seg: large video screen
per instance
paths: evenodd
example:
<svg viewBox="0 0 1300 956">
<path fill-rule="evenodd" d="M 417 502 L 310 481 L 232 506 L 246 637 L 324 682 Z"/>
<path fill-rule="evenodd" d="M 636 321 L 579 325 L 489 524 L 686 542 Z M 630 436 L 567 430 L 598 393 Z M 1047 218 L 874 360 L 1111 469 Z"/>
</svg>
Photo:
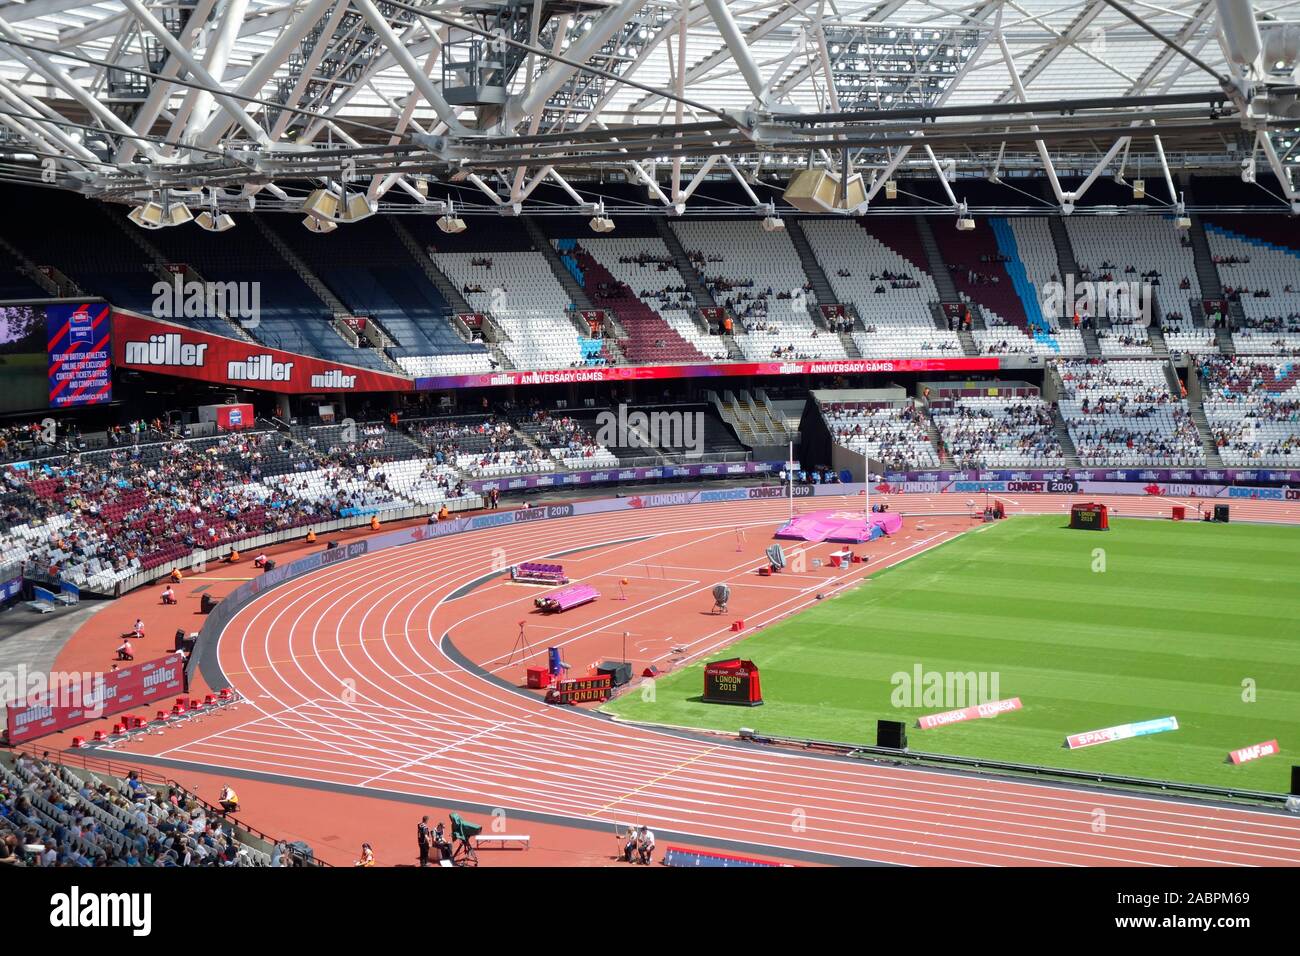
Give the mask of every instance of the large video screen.
<svg viewBox="0 0 1300 956">
<path fill-rule="evenodd" d="M 112 400 L 110 329 L 110 308 L 106 303 L 82 304 L 0 306 L 0 414 L 4 414 L 105 403 Z"/>
</svg>

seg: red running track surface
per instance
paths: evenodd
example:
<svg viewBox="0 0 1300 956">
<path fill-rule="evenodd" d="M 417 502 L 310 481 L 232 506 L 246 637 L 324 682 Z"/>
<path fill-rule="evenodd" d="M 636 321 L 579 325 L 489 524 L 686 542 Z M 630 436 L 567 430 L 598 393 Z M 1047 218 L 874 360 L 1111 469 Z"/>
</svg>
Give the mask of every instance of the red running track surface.
<svg viewBox="0 0 1300 956">
<path fill-rule="evenodd" d="M 177 744 L 178 729 L 122 748 L 177 763 L 228 768 L 297 783 L 335 784 L 553 816 L 558 821 L 651 822 L 657 829 L 706 839 L 739 840 L 763 851 L 912 865 L 1300 865 L 1300 821 L 1284 814 L 867 763 L 740 745 L 612 722 L 572 708 L 549 707 L 459 664 L 440 639 L 471 603 L 500 600 L 474 591 L 448 604 L 451 594 L 488 574 L 492 562 L 534 560 L 579 548 L 615 547 L 629 564 L 673 535 L 730 536 L 737 527 L 750 527 L 748 553 L 756 567 L 769 530 L 787 513 L 785 501 L 702 505 L 562 519 L 503 530 L 487 530 L 377 553 L 286 583 L 243 609 L 225 630 L 218 653 L 224 672 L 253 706 L 203 729 L 223 728 Z M 1300 522 L 1300 504 L 1232 501 L 1235 519 Z M 889 496 L 892 509 L 915 516 L 963 508 L 962 496 Z M 1064 512 L 1076 496 L 1000 496 L 1011 512 Z M 1172 499 L 1106 498 L 1122 515 L 1167 514 Z"/>
</svg>

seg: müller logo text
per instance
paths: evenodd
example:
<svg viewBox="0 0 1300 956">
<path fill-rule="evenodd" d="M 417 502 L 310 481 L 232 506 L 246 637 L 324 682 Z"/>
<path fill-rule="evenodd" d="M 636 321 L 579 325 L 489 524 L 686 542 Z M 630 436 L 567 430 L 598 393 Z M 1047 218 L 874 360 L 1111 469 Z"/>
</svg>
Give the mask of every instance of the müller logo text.
<svg viewBox="0 0 1300 956">
<path fill-rule="evenodd" d="M 316 373 L 311 376 L 310 385 L 314 388 L 354 388 L 357 376 L 348 374 L 338 369 L 331 369 L 322 373 Z"/>
<path fill-rule="evenodd" d="M 292 380 L 294 362 L 279 362 L 270 354 L 250 355 L 243 360 L 233 360 L 227 363 L 227 377 L 233 381 L 263 381 L 286 382 Z"/>
<path fill-rule="evenodd" d="M 136 365 L 202 367 L 205 363 L 207 344 L 185 343 L 180 333 L 150 335 L 147 341 L 126 341 L 124 348 L 124 359 L 126 364 Z"/>
<path fill-rule="evenodd" d="M 80 928 L 121 927 L 130 928 L 134 936 L 141 937 L 151 935 L 151 893 L 82 893 L 75 884 L 68 893 L 56 893 L 51 898 L 50 926 L 58 928 Z"/>
</svg>

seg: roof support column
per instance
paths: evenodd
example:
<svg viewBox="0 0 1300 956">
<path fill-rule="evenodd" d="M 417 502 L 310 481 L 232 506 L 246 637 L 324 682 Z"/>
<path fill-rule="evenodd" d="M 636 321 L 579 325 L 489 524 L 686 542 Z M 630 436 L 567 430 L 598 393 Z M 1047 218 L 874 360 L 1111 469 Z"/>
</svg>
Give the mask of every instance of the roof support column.
<svg viewBox="0 0 1300 956">
<path fill-rule="evenodd" d="M 709 12 L 743 78 L 761 107 L 767 106 L 769 99 L 767 87 L 763 80 L 756 62 L 737 24 L 732 16 L 725 0 L 704 0 L 704 5 Z"/>
<path fill-rule="evenodd" d="M 400 38 L 395 33 L 385 17 L 370 0 L 351 0 L 353 6 L 359 11 L 412 82 L 415 88 L 450 130 L 459 133 L 465 131 L 458 119 L 454 109 L 443 97 L 440 90 L 422 69 Z"/>
</svg>

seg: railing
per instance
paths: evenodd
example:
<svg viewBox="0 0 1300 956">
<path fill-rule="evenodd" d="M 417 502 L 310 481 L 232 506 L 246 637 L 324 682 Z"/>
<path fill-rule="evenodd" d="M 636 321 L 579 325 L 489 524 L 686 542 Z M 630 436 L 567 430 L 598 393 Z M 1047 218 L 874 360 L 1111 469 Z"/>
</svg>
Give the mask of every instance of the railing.
<svg viewBox="0 0 1300 956">
<path fill-rule="evenodd" d="M 742 452 L 712 453 L 694 456 L 684 453 L 676 453 L 664 452 L 659 456 L 620 457 L 616 466 L 612 466 L 607 470 L 614 470 L 618 468 L 653 467 L 666 464 L 721 464 L 746 462 L 752 460 L 752 452 Z M 592 470 L 587 467 L 579 470 Z"/>
<path fill-rule="evenodd" d="M 23 440 L 11 443 L 11 451 L 0 457 L 0 461 L 7 463 L 46 461 L 52 458 L 62 458 L 73 454 L 169 444 L 178 441 L 187 441 L 215 437 L 217 433 L 216 422 L 196 422 L 183 426 L 191 433 L 160 438 L 152 437 L 140 442 L 139 436 L 128 436 L 126 440 L 115 442 L 109 441 L 108 431 L 83 433 L 75 439 L 79 446 L 70 450 L 56 446 L 41 444 L 28 440 Z M 238 434 L 252 434 L 266 429 L 249 429 Z M 74 440 L 65 436 L 58 439 L 60 445 Z"/>
<path fill-rule="evenodd" d="M 360 348 L 360 341 L 358 333 L 341 320 L 340 315 L 336 313 L 331 316 L 331 322 L 332 326 L 338 335 L 353 348 Z"/>
<path fill-rule="evenodd" d="M 204 551 L 202 561 L 220 561 L 233 550 L 256 550 L 304 538 L 310 532 L 321 534 L 362 527 L 375 518 L 384 523 L 424 518 L 436 513 L 445 505 L 450 513 L 483 508 L 483 499 L 479 494 L 460 499 L 446 499 L 430 505 L 414 505 L 316 522 L 227 542 Z M 132 590 L 163 578 L 175 570 L 183 570 L 195 567 L 196 557 L 192 554 L 122 579 L 114 587 L 114 596 L 118 597 Z"/>
</svg>

